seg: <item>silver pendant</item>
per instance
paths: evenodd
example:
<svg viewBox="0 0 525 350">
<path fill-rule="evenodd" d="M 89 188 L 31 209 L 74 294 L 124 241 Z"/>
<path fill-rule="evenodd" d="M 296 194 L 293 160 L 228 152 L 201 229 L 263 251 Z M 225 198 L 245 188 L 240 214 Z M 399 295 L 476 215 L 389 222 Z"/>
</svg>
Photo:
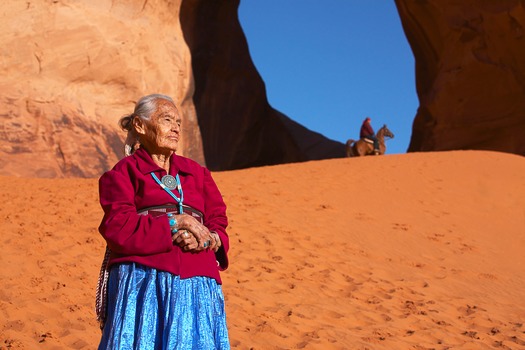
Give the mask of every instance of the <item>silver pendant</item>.
<svg viewBox="0 0 525 350">
<path fill-rule="evenodd" d="M 171 190 L 175 189 L 177 187 L 177 183 L 176 178 L 170 175 L 166 175 L 162 177 L 161 181 L 164 186 Z"/>
</svg>

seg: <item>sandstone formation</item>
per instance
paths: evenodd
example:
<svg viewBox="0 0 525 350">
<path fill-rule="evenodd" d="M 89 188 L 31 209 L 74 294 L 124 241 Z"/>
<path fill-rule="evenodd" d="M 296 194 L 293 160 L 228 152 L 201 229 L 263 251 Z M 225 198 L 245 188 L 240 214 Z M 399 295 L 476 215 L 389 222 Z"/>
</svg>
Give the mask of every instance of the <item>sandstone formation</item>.
<svg viewBox="0 0 525 350">
<path fill-rule="evenodd" d="M 143 95 L 156 92 L 171 95 L 181 107 L 184 118 L 180 153 L 216 170 L 329 157 L 342 153 L 342 145 L 331 141 L 294 123 L 269 107 L 264 91 L 264 85 L 250 59 L 247 46 L 237 19 L 238 1 L 210 2 L 185 1 L 183 7 L 188 38 L 193 38 L 191 54 L 182 34 L 179 18 L 181 1 L 150 0 L 146 1 L 131 0 L 61 1 L 47 0 L 29 1 L 7 0 L 2 3 L 0 27 L 0 73 L 2 77 L 0 84 L 0 139 L 1 175 L 48 177 L 96 177 L 109 168 L 122 156 L 122 143 L 125 135 L 117 126 L 118 118 L 132 111 L 136 99 Z M 193 104 L 194 90 L 192 56 L 196 54 L 194 68 L 199 86 L 196 96 L 198 111 Z M 227 28 L 214 36 L 209 35 L 218 28 Z M 329 145 L 327 152 L 321 152 L 324 143 Z M 206 140 L 204 153 L 201 132 Z"/>
<path fill-rule="evenodd" d="M 124 134 L 117 126 L 118 118 L 131 111 L 137 97 L 154 92 L 169 94 L 178 102 L 184 116 L 183 133 L 179 153 L 192 158 L 214 170 L 224 170 L 344 156 L 344 146 L 302 126 L 268 105 L 264 83 L 253 65 L 237 13 L 239 0 L 217 1 L 189 0 L 96 0 L 92 1 L 56 0 L 19 1 L 4 0 L 0 17 L 0 119 L 0 175 L 39 177 L 98 177 L 121 157 Z M 525 47 L 524 42 L 525 0 L 477 1 L 430 0 L 420 1 L 395 0 L 408 39 L 415 55 L 417 83 L 420 107 L 415 118 L 409 151 L 465 149 L 485 149 L 525 154 Z"/>
<path fill-rule="evenodd" d="M 122 115 L 132 112 L 135 100 L 142 95 L 154 92 L 170 94 L 180 104 L 185 117 L 182 151 L 203 162 L 200 135 L 191 98 L 193 91 L 190 54 L 185 43 L 177 20 L 180 3 L 161 1 L 111 1 L 107 0 L 87 1 L 27 1 L 7 0 L 2 3 L 0 27 L 1 34 L 0 71 L 2 78 L 0 85 L 0 114 L 2 119 L 0 149 L 1 164 L 0 173 L 6 175 L 49 177 L 96 177 L 113 165 L 122 155 L 122 142 L 125 136 L 117 127 L 117 121 Z"/>
<path fill-rule="evenodd" d="M 480 1 L 476 0 L 429 0 L 423 1 L 395 0 L 406 35 L 415 57 L 416 65 L 416 84 L 420 105 L 414 121 L 409 151 L 434 151 L 467 149 L 494 150 L 525 155 L 525 0 Z"/>
</svg>

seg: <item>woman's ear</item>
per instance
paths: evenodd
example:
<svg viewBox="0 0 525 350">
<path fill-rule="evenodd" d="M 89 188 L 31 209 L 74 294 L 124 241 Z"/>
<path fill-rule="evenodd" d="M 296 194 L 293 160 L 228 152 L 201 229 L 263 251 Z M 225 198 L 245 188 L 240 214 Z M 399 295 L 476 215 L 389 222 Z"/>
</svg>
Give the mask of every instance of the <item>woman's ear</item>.
<svg viewBox="0 0 525 350">
<path fill-rule="evenodd" d="M 145 128 L 145 124 L 141 117 L 136 117 L 132 119 L 133 127 L 137 133 L 137 134 L 142 135 L 144 135 L 146 132 Z"/>
</svg>

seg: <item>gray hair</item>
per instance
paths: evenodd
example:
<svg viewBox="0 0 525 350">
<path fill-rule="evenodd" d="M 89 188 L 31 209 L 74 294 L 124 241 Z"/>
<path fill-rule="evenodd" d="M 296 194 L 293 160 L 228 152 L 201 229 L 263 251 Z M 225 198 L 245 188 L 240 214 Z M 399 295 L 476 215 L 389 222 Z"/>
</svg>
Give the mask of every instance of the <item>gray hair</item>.
<svg viewBox="0 0 525 350">
<path fill-rule="evenodd" d="M 123 130 L 127 131 L 127 136 L 125 141 L 124 150 L 126 156 L 131 155 L 138 147 L 140 145 L 139 138 L 133 126 L 132 122 L 135 117 L 139 117 L 143 120 L 150 120 L 151 115 L 157 110 L 157 104 L 159 100 L 166 100 L 174 104 L 176 104 L 171 97 L 161 94 L 149 94 L 151 95 L 144 96 L 139 99 L 136 104 L 133 113 L 122 117 L 119 121 L 119 124 Z"/>
</svg>

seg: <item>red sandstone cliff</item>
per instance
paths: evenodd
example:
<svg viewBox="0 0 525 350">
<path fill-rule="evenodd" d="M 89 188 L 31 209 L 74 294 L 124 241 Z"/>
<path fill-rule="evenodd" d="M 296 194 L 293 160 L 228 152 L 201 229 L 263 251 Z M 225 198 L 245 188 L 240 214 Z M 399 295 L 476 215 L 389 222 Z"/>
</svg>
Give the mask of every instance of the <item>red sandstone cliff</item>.
<svg viewBox="0 0 525 350">
<path fill-rule="evenodd" d="M 494 150 L 525 155 L 525 0 L 480 1 L 476 0 L 431 0 L 423 1 L 395 0 L 406 35 L 414 53 L 416 65 L 416 82 L 420 105 L 414 121 L 409 151 L 433 151 L 467 149 Z"/>
<path fill-rule="evenodd" d="M 0 175 L 48 177 L 96 177 L 113 165 L 122 155 L 122 141 L 125 135 L 117 128 L 117 121 L 123 115 L 132 111 L 136 99 L 145 94 L 156 92 L 170 94 L 180 105 L 185 117 L 182 151 L 203 162 L 201 141 L 192 100 L 193 91 L 190 54 L 183 39 L 178 18 L 180 2 L 152 1 L 113 1 L 107 0 L 85 1 L 31 1 L 5 0 L 0 15 L 0 76 L 0 114 L 2 121 L 0 129 Z"/>
<path fill-rule="evenodd" d="M 125 136 L 117 127 L 117 121 L 123 115 L 132 111 L 136 99 L 143 95 L 156 92 L 171 95 L 181 107 L 184 118 L 180 153 L 218 170 L 331 157 L 342 155 L 342 145 L 301 127 L 270 108 L 266 99 L 264 85 L 251 61 L 237 15 L 238 0 L 215 2 L 184 1 L 182 8 L 185 36 L 191 45 L 191 53 L 183 36 L 180 21 L 181 1 L 139 0 L 118 1 L 102 0 L 80 2 L 71 0 L 55 1 L 31 1 L 5 0 L 0 15 L 0 76 L 0 114 L 2 122 L 0 129 L 0 175 L 48 177 L 96 177 L 109 168 L 122 156 L 122 142 Z M 194 75 L 198 86 L 194 90 Z"/>
</svg>

